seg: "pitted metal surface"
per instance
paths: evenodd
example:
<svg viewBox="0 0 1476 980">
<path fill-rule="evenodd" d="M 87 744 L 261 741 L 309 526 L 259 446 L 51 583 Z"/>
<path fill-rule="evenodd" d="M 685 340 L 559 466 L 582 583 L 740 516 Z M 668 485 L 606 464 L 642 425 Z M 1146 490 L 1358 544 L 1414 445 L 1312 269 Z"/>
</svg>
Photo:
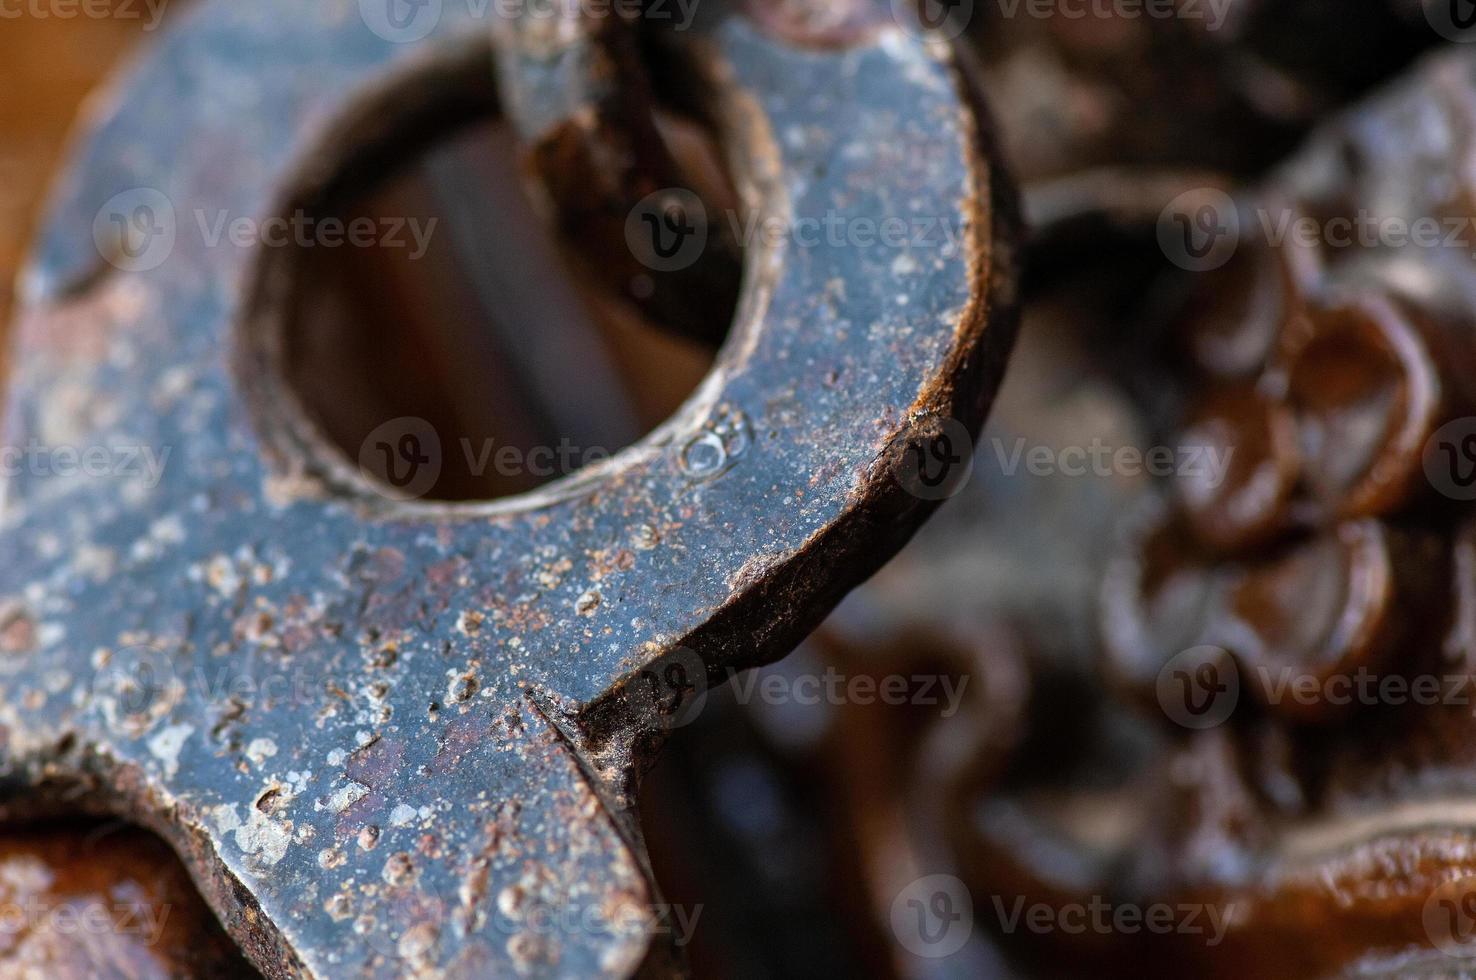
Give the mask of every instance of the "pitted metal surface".
<svg viewBox="0 0 1476 980">
<path fill-rule="evenodd" d="M 177 848 L 231 933 L 269 976 L 621 975 L 674 963 L 631 814 L 636 777 L 667 728 L 669 668 L 750 666 L 783 655 L 841 596 L 901 545 L 932 505 L 898 482 L 897 464 L 954 418 L 976 427 L 995 387 L 1014 327 L 1011 210 L 984 151 L 982 121 L 948 51 L 886 24 L 848 46 L 802 48 L 717 3 L 672 48 L 718 126 L 748 207 L 782 222 L 835 211 L 873 221 L 950 222 L 962 232 L 957 250 L 772 242 L 749 248 L 739 315 L 714 371 L 676 416 L 633 448 L 526 497 L 459 506 L 392 499 L 324 442 L 281 378 L 281 333 L 297 283 L 290 250 L 210 246 L 200 214 L 265 218 L 328 203 L 337 185 L 398 155 L 424 135 L 493 106 L 491 25 L 451 3 L 427 37 L 393 44 L 367 27 L 353 3 L 206 3 L 181 21 L 97 111 L 29 271 L 5 416 L 6 442 L 129 450 L 158 464 L 108 476 L 20 473 L 4 485 L 0 530 L 0 792 L 8 818 L 80 811 L 115 813 L 152 826 Z M 166 202 L 173 213 L 166 261 L 102 261 L 94 222 L 137 215 L 137 201 Z"/>
</svg>

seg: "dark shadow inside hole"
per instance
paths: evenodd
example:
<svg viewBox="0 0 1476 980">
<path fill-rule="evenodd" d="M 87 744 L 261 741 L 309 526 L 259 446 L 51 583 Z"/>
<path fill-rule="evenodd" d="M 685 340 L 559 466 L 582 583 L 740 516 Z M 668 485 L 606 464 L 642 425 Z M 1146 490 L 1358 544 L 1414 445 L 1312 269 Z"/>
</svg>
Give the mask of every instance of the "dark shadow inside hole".
<svg viewBox="0 0 1476 980">
<path fill-rule="evenodd" d="M 417 419 L 435 432 L 437 477 L 422 496 L 438 500 L 486 500 L 527 492 L 618 451 L 661 423 L 694 389 L 712 366 L 715 349 L 667 330 L 603 287 L 567 244 L 559 241 L 525 194 L 510 126 L 489 119 L 440 141 L 386 179 L 358 183 L 364 193 L 335 193 L 323 214 L 340 222 L 345 245 L 324 247 L 320 230 L 340 226 L 315 223 L 295 261 L 298 288 L 283 348 L 289 382 L 322 432 L 352 461 L 370 460 L 370 477 L 387 477 L 372 460 L 391 466 L 397 443 L 382 457 L 360 455 L 370 435 L 407 428 L 394 420 Z M 698 188 L 729 187 L 705 130 L 684 118 L 666 115 L 661 127 Z M 723 307 L 712 315 L 730 324 L 734 310 Z"/>
</svg>

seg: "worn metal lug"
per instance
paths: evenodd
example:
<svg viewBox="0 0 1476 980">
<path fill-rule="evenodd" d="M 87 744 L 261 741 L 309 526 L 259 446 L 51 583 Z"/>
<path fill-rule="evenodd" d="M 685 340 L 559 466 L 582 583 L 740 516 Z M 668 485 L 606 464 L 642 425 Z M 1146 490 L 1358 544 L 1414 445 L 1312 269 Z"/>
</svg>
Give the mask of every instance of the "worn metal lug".
<svg viewBox="0 0 1476 980">
<path fill-rule="evenodd" d="M 985 124 L 946 50 L 887 26 L 851 47 L 815 50 L 772 36 L 739 9 L 713 9 L 679 46 L 756 213 L 785 222 L 842 209 L 850 220 L 951 223 L 955 250 L 763 243 L 749 248 L 739 314 L 712 374 L 676 415 L 634 447 L 535 493 L 478 505 L 396 500 L 328 444 L 282 378 L 282 330 L 299 282 L 292 250 L 211 246 L 200 216 L 264 218 L 328 207 L 341 184 L 405 155 L 428 136 L 493 106 L 493 30 L 466 5 L 448 4 L 423 38 L 390 41 L 344 4 L 207 2 L 188 14 L 101 106 L 58 193 L 29 273 L 4 421 L 6 443 L 136 448 L 142 463 L 105 476 L 20 473 L 4 483 L 0 523 L 0 812 L 12 819 L 82 811 L 115 814 L 152 827 L 178 850 L 229 932 L 269 976 L 621 976 L 674 963 L 631 812 L 636 779 L 689 689 L 665 690 L 673 678 L 781 657 L 838 599 L 899 547 L 935 503 L 898 480 L 897 464 L 951 420 L 977 427 L 998 380 L 1013 332 L 1013 211 L 982 141 Z M 100 255 L 98 228 L 117 221 L 149 225 L 129 253 Z"/>
</svg>

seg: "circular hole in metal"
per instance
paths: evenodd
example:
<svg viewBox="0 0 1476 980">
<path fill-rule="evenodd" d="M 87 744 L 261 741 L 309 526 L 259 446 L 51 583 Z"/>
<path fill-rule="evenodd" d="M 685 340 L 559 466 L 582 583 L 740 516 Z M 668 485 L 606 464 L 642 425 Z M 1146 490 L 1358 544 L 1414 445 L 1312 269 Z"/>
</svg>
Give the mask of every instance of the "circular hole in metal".
<svg viewBox="0 0 1476 980">
<path fill-rule="evenodd" d="M 602 251 L 627 247 L 621 239 L 577 247 L 554 232 L 528 193 L 512 128 L 494 116 L 487 115 L 428 141 L 420 152 L 362 171 L 328 193 L 311 213 L 289 213 L 292 285 L 279 350 L 286 383 L 315 427 L 376 489 L 397 500 L 484 501 L 525 493 L 615 454 L 670 416 L 710 371 L 717 350 L 712 337 L 697 339 L 657 321 L 595 274 Z M 735 197 L 706 127 L 673 111 L 657 116 L 672 152 L 710 207 L 727 214 Z M 733 298 L 715 297 L 710 317 L 725 330 L 734 317 Z M 629 294 L 641 294 L 638 275 Z"/>
</svg>

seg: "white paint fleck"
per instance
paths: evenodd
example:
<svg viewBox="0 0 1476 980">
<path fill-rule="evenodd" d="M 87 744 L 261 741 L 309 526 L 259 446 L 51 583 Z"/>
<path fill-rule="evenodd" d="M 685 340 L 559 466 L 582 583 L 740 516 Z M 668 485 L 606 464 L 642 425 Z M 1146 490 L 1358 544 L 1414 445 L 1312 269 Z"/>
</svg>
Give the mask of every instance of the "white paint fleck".
<svg viewBox="0 0 1476 980">
<path fill-rule="evenodd" d="M 276 755 L 278 751 L 276 743 L 271 738 L 258 738 L 251 741 L 246 748 L 246 756 L 259 768 L 267 759 Z"/>
<path fill-rule="evenodd" d="M 234 564 L 228 556 L 219 554 L 212 557 L 205 566 L 204 579 L 221 596 L 231 596 L 241 588 L 244 583 Z"/>
<path fill-rule="evenodd" d="M 161 545 L 175 545 L 182 544 L 185 540 L 186 536 L 184 524 L 178 515 L 172 514 L 159 519 L 152 524 L 149 530 L 149 537 Z"/>
<path fill-rule="evenodd" d="M 224 835 L 236 830 L 240 825 L 239 817 L 233 804 L 221 804 L 213 808 L 213 817 L 218 833 Z"/>
<path fill-rule="evenodd" d="M 41 649 L 50 649 L 60 644 L 66 638 L 66 630 L 64 625 L 57 622 L 48 621 L 42 623 L 38 626 L 36 635 L 37 643 Z"/>
<path fill-rule="evenodd" d="M 256 855 L 262 865 L 273 866 L 283 858 L 291 841 L 290 827 L 276 821 L 252 807 L 249 812 L 247 823 L 237 828 L 234 834 L 236 844 L 244 854 Z"/>
<path fill-rule="evenodd" d="M 332 792 L 328 799 L 325 807 L 335 813 L 341 813 L 354 803 L 368 795 L 368 787 L 352 781 Z"/>
<path fill-rule="evenodd" d="M 151 754 L 163 763 L 166 775 L 172 777 L 178 772 L 178 756 L 186 740 L 195 730 L 193 725 L 185 724 L 167 726 L 151 738 L 148 743 Z"/>
<path fill-rule="evenodd" d="M 278 823 L 254 808 L 249 808 L 247 822 L 242 824 L 234 804 L 221 804 L 213 808 L 212 813 L 217 832 L 221 835 L 233 834 L 237 847 L 245 854 L 256 855 L 260 864 L 268 866 L 276 865 L 284 856 L 291 841 L 290 824 Z"/>
<path fill-rule="evenodd" d="M 113 549 L 91 545 L 81 545 L 77 550 L 73 565 L 76 573 L 97 582 L 101 582 L 113 574 L 117 566 L 117 555 Z"/>
</svg>

